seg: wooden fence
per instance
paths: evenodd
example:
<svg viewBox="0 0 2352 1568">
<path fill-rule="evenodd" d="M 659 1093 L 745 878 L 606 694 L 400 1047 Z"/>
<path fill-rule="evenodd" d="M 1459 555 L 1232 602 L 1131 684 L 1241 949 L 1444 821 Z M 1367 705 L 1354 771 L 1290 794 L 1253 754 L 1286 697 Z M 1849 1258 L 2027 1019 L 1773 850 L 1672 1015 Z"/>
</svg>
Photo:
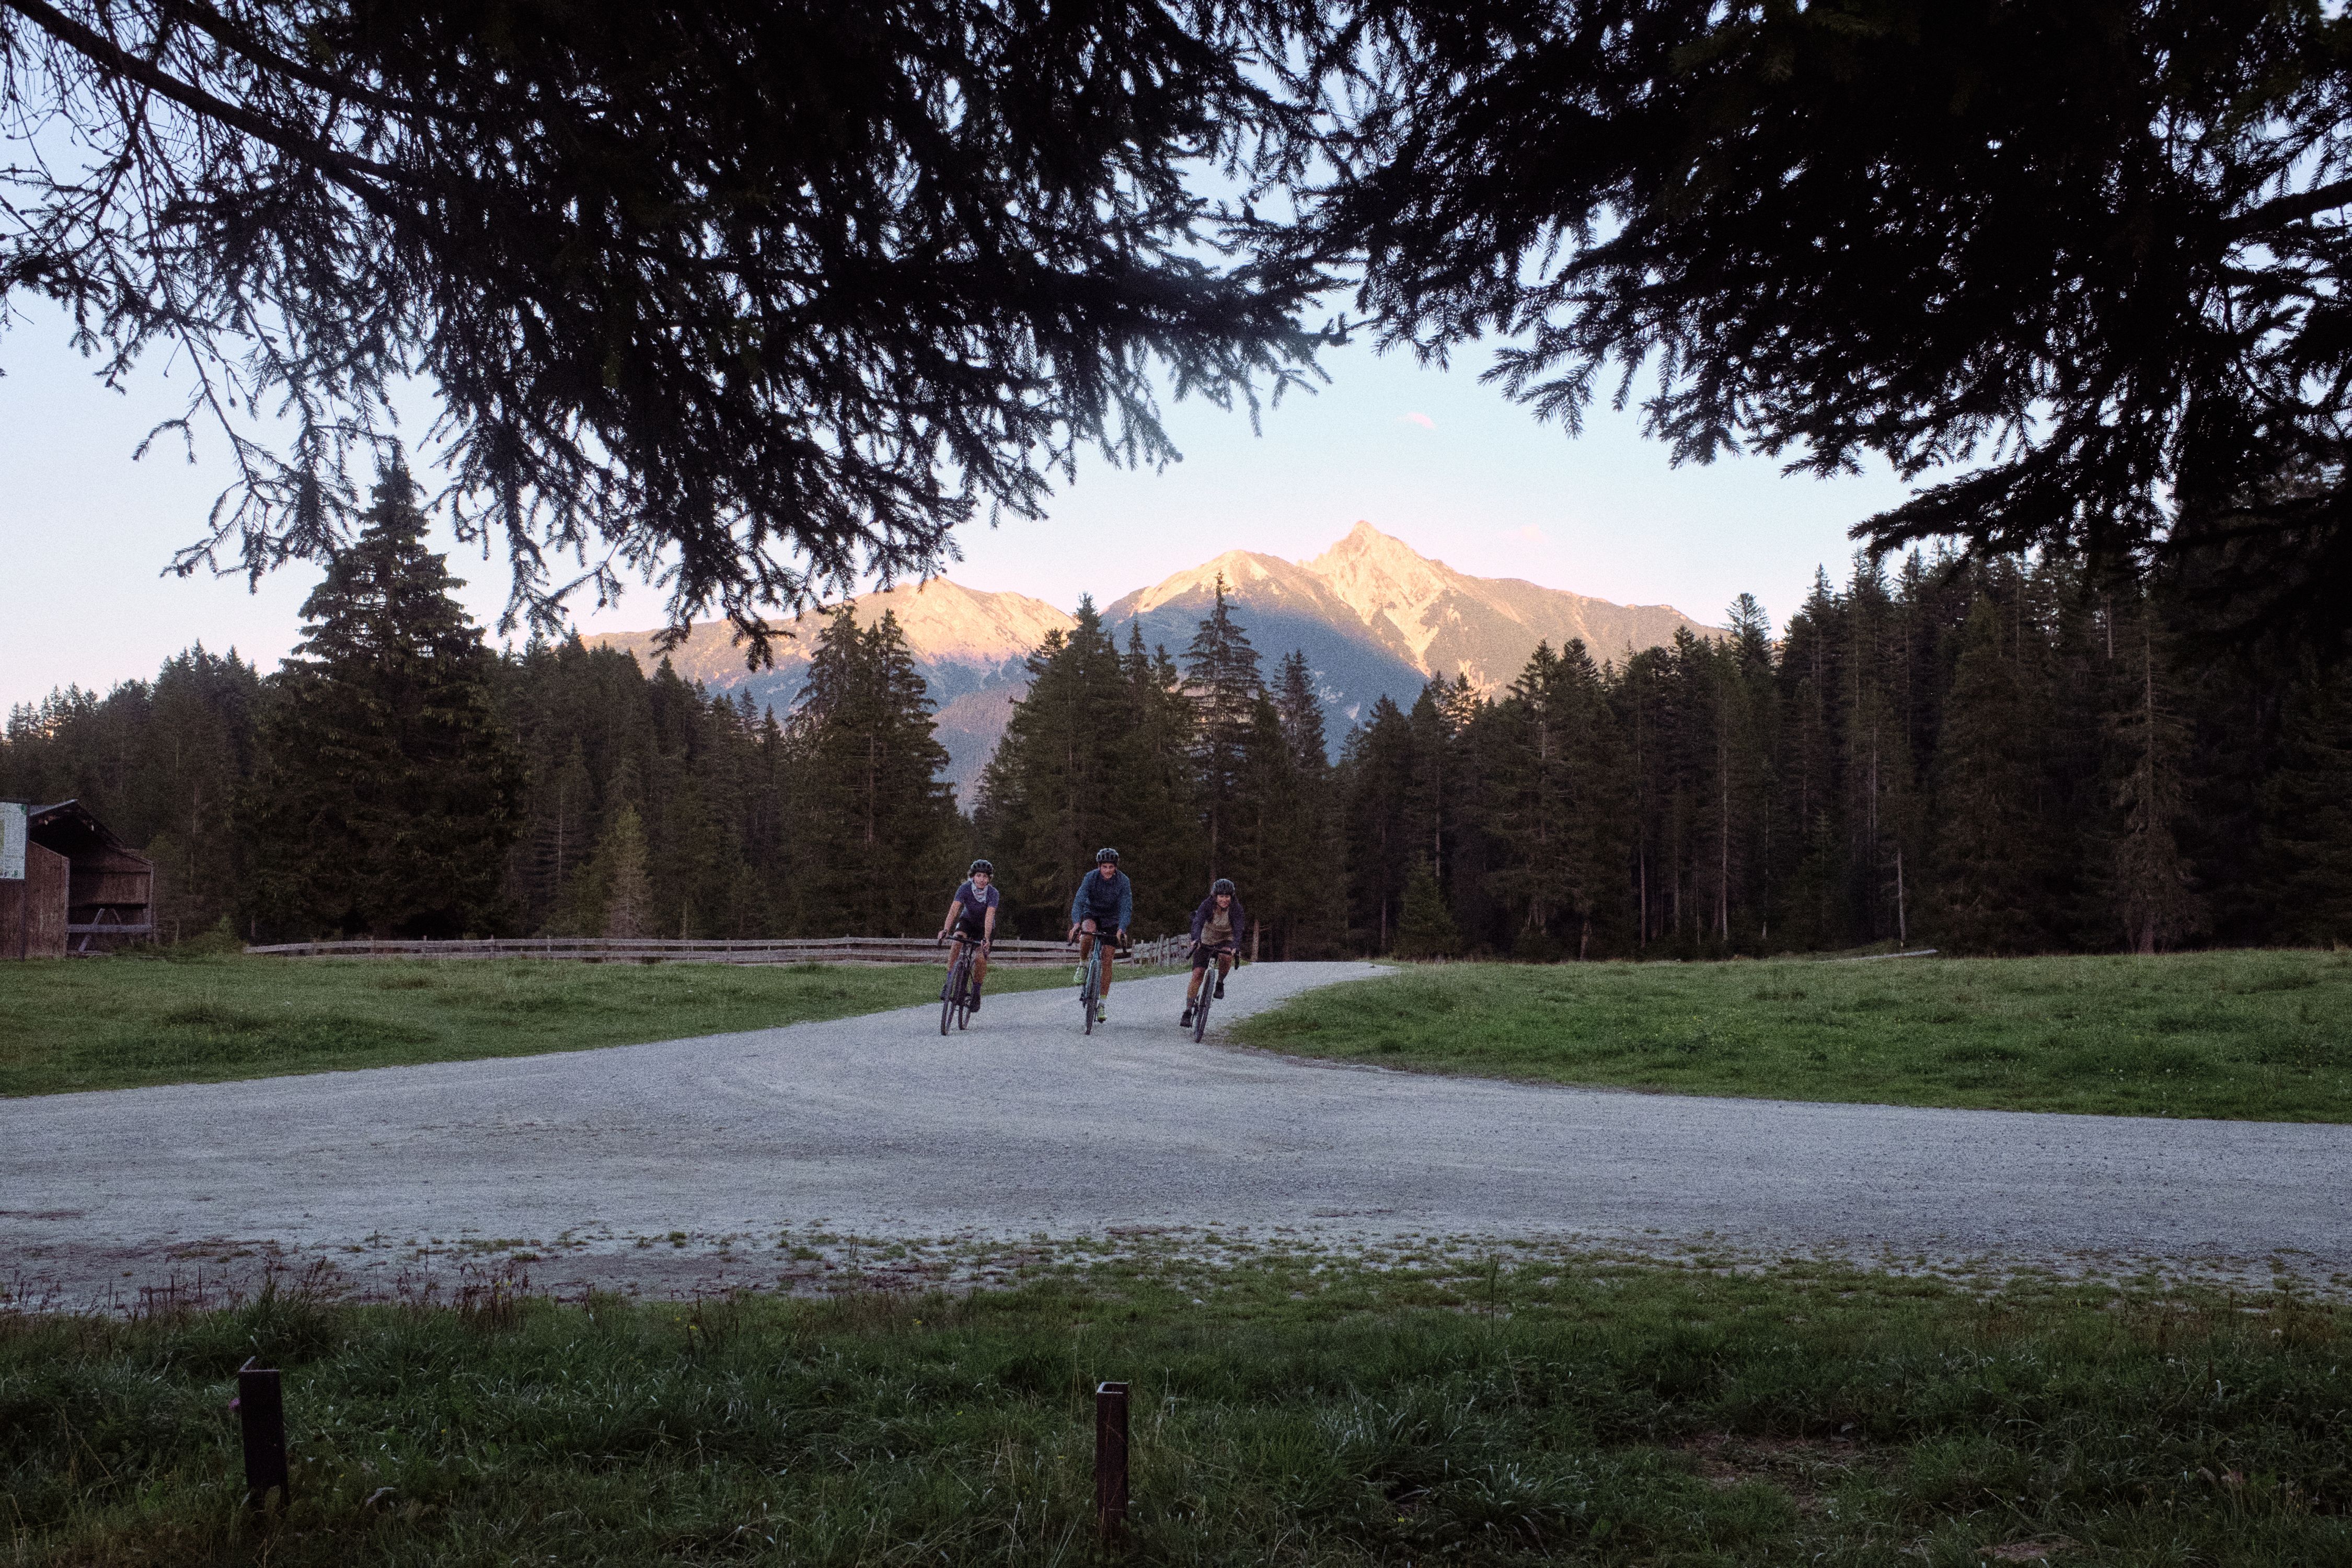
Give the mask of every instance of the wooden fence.
<svg viewBox="0 0 2352 1568">
<path fill-rule="evenodd" d="M 881 938 L 707 940 L 546 937 L 443 941 L 358 940 L 247 946 L 248 954 L 288 957 L 473 959 L 538 959 L 613 963 L 696 963 L 745 964 L 783 964 L 814 963 L 920 964 L 944 963 L 947 948 L 928 938 Z M 1016 967 L 1075 965 L 1076 949 L 1066 942 L 998 939 L 990 949 L 992 964 Z M 1130 962 L 1147 965 L 1176 964 L 1185 959 L 1190 939 L 1180 934 L 1135 944 Z"/>
</svg>

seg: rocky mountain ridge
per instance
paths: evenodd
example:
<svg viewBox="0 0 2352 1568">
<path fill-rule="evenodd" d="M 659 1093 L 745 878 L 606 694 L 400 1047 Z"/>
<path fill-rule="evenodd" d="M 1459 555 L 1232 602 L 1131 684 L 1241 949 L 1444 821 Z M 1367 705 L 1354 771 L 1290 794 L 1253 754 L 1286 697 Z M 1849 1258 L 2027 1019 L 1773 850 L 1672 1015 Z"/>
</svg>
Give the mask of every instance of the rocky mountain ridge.
<svg viewBox="0 0 2352 1568">
<path fill-rule="evenodd" d="M 1304 651 L 1317 676 L 1334 743 L 1383 695 L 1408 705 L 1428 677 L 1465 675 L 1474 688 L 1490 695 L 1513 679 L 1540 641 L 1557 647 L 1580 637 L 1596 658 L 1622 658 L 1627 652 L 1665 643 L 1683 628 L 1703 637 L 1719 634 L 1667 605 L 1622 605 L 1516 579 L 1480 578 L 1463 574 L 1361 521 L 1326 552 L 1302 563 L 1252 552 L 1231 551 L 1105 605 L 1102 618 L 1123 645 L 1130 624 L 1180 655 L 1208 608 L 1219 576 L 1270 678 L 1278 659 L 1295 648 Z M 1025 655 L 1051 631 L 1074 626 L 1072 616 L 1027 595 L 979 591 L 941 578 L 859 596 L 850 603 L 861 621 L 888 610 L 897 616 L 933 696 L 959 798 L 969 805 L 1014 700 L 1026 689 Z M 813 613 L 784 623 L 772 668 L 751 671 L 726 623 L 700 623 L 669 657 L 679 676 L 784 710 L 800 692 L 816 628 Z M 660 658 L 649 632 L 595 635 L 587 642 L 628 648 L 650 668 Z"/>
</svg>

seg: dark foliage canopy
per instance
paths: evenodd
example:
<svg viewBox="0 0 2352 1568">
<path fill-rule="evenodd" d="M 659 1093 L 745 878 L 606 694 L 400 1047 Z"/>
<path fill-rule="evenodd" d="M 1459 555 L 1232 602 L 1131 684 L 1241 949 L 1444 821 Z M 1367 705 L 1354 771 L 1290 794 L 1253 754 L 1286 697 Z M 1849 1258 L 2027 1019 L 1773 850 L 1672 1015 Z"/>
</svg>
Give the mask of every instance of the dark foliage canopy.
<svg viewBox="0 0 2352 1568">
<path fill-rule="evenodd" d="M 2316 0 L 1512 0 L 1474 7 L 1375 0 L 1354 16 L 1322 88 L 1343 122 L 1336 179 L 1298 247 L 1368 270 L 1361 299 L 1390 338 L 1433 357 L 1484 333 L 1508 336 L 1492 374 L 1571 429 L 1595 395 L 1640 396 L 1650 429 L 1686 460 L 1748 447 L 1825 475 L 1880 456 L 1913 480 L 1961 465 L 1856 531 L 1881 544 L 1956 535 L 1993 554 L 2041 547 L 2124 568 L 2168 561 L 2243 626 L 2281 613 L 2330 630 L 2352 618 L 2352 307 L 2342 292 L 2352 258 L 2352 124 L 2347 118 L 2352 24 Z"/>
<path fill-rule="evenodd" d="M 1279 117 L 1219 5 L 1047 0 L 713 0 L 695 5 L 499 0 L 457 7 L 388 0 L 0 0 L 0 307 L 18 289 L 59 302 L 116 373 L 149 351 L 176 354 L 197 374 L 186 421 L 216 420 L 235 443 L 239 472 L 182 569 L 232 562 L 257 574 L 293 556 L 326 558 L 362 505 L 346 470 L 371 471 L 394 438 L 388 401 L 412 375 L 438 392 L 460 531 L 500 542 L 516 563 L 517 610 L 547 623 L 565 586 L 613 590 L 620 565 L 663 576 L 674 620 L 723 610 L 757 638 L 761 605 L 793 605 L 867 570 L 887 578 L 933 569 L 950 553 L 949 529 L 978 512 L 1034 512 L 1053 473 L 1089 442 L 1127 461 L 1165 458 L 1154 380 L 1222 401 L 1286 384 L 1312 344 L 1295 319 L 1315 279 L 1287 264 L 1227 264 L 1181 172 L 1255 159 Z"/>
</svg>

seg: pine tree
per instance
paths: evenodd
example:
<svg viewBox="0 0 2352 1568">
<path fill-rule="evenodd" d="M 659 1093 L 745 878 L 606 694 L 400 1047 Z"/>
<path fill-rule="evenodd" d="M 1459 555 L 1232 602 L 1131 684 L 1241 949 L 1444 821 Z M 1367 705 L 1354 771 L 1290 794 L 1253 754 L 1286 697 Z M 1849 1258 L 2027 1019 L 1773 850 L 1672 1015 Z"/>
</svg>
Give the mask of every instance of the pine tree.
<svg viewBox="0 0 2352 1568">
<path fill-rule="evenodd" d="M 1421 959 L 1456 956 L 1462 950 L 1462 938 L 1431 864 L 1417 860 L 1405 885 L 1392 951 L 1400 957 Z"/>
<path fill-rule="evenodd" d="M 552 750 L 560 742 L 551 732 L 535 736 L 522 847 L 529 859 L 514 889 L 527 929 L 541 930 L 552 916 L 565 889 L 591 854 L 594 794 L 581 738 L 574 732 L 558 758 Z"/>
<path fill-rule="evenodd" d="M 887 613 L 867 630 L 845 608 L 826 616 L 793 720 L 803 785 L 806 878 L 814 901 L 803 917 L 815 925 L 862 935 L 908 935 L 927 928 L 941 885 L 952 887 L 949 862 L 961 836 L 950 791 L 938 777 L 948 757 L 935 738 L 931 701 L 894 615 Z"/>
<path fill-rule="evenodd" d="M 1839 759 L 1843 750 L 1836 696 L 1842 686 L 1847 615 L 1824 570 L 1818 568 L 1811 592 L 1786 629 L 1779 662 L 1780 728 L 1778 783 L 1781 873 L 1780 929 L 1790 944 L 1801 948 L 1843 945 L 1852 931 L 1842 895 L 1846 879 Z"/>
<path fill-rule="evenodd" d="M 2306 661 L 2286 700 L 2281 763 L 2269 784 L 2264 801 L 2265 901 L 2274 912 L 2276 936 L 2340 947 L 2352 944 L 2352 681 L 2342 669 L 2325 671 Z"/>
<path fill-rule="evenodd" d="M 1071 894 L 1097 848 L 1110 844 L 1127 819 L 1126 806 L 1113 795 L 1129 786 L 1118 774 L 1122 754 L 1130 755 L 1137 714 L 1132 679 L 1090 598 L 1082 598 L 1069 631 L 1052 631 L 1027 658 L 1028 689 L 1013 707 L 1005 731 L 983 774 L 975 816 L 982 852 L 996 862 L 1005 909 L 1002 916 L 1034 938 L 1061 934 Z"/>
<path fill-rule="evenodd" d="M 1328 766 L 1328 741 L 1321 700 L 1315 685 L 1314 676 L 1303 650 L 1295 650 L 1281 659 L 1275 699 L 1283 731 L 1299 768 L 1309 772 L 1315 765 Z"/>
<path fill-rule="evenodd" d="M 601 935 L 611 939 L 634 940 L 653 934 L 650 928 L 654 891 L 647 869 L 647 847 L 641 818 L 635 805 L 624 800 L 598 844 L 596 883 L 601 899 Z"/>
<path fill-rule="evenodd" d="M 1250 742 L 1255 703 L 1262 691 L 1258 655 L 1232 615 L 1222 574 L 1216 577 L 1212 612 L 1200 625 L 1183 658 L 1186 688 L 1195 708 L 1195 758 L 1212 874 L 1224 874 L 1225 842 L 1244 785 L 1244 754 Z"/>
<path fill-rule="evenodd" d="M 381 476 L 364 530 L 337 556 L 303 607 L 307 635 L 272 682 L 260 740 L 263 763 L 248 794 L 247 826 L 256 869 L 248 907 L 262 924 L 280 931 L 365 931 L 382 936 L 456 935 L 502 924 L 502 851 L 515 832 L 521 773 L 492 699 L 493 658 L 456 599 L 443 559 L 427 552 L 412 480 L 396 466 Z"/>
<path fill-rule="evenodd" d="M 1342 834 L 1348 878 L 1350 926 L 1348 939 L 1360 950 L 1385 952 L 1393 940 L 1405 880 L 1421 847 L 1421 837 L 1412 820 L 1409 807 L 1414 771 L 1414 747 L 1411 721 L 1385 694 L 1374 701 L 1369 722 L 1351 731 L 1344 749 L 1341 766 Z"/>
<path fill-rule="evenodd" d="M 1551 929 L 1572 874 L 1573 816 L 1579 805 L 1567 780 L 1567 720 L 1559 710 L 1559 661 L 1548 645 L 1541 644 L 1474 740 L 1490 759 L 1489 788 L 1482 826 L 1505 847 L 1504 865 L 1487 876 L 1488 889 L 1510 910 L 1517 926 L 1516 947 L 1524 956 L 1554 957 L 1557 942 Z"/>
<path fill-rule="evenodd" d="M 2188 746 L 2187 728 L 2177 713 L 2160 651 L 2164 641 L 2153 605 L 2140 605 L 2120 705 L 2108 720 L 2113 800 L 2120 819 L 2116 826 L 2108 867 L 2110 904 L 2131 951 L 2143 954 L 2161 951 L 2207 926 L 2204 903 L 2191 889 L 2189 869 L 2175 836 L 2187 805 L 2180 763 Z"/>
<path fill-rule="evenodd" d="M 1281 812 L 1282 868 L 1274 885 L 1261 880 L 1250 903 L 1254 914 L 1272 934 L 1276 951 L 1285 959 L 1313 957 L 1341 951 L 1346 918 L 1344 900 L 1333 898 L 1332 884 L 1340 876 L 1342 858 L 1334 814 L 1334 772 L 1328 752 L 1322 703 L 1304 652 L 1296 650 L 1282 659 L 1271 704 L 1287 755 L 1283 795 L 1274 803 Z"/>
<path fill-rule="evenodd" d="M 2039 827 L 2033 808 L 2040 784 L 2031 735 L 2021 732 L 2019 718 L 2025 707 L 2018 662 L 2002 645 L 2000 608 L 1990 596 L 1979 596 L 1962 629 L 1958 666 L 1949 699 L 1936 795 L 1937 878 L 1937 929 L 1940 944 L 1961 952 L 2010 953 L 2032 950 L 2040 938 Z"/>
</svg>

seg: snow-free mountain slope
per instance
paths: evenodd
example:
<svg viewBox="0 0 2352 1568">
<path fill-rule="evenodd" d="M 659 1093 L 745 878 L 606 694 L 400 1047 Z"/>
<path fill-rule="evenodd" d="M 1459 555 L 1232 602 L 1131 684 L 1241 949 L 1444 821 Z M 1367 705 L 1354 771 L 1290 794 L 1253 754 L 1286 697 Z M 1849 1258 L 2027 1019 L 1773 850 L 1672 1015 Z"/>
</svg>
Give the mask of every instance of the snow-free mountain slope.
<svg viewBox="0 0 2352 1568">
<path fill-rule="evenodd" d="M 1132 629 L 1180 657 L 1210 607 L 1220 579 L 1271 680 L 1283 656 L 1304 651 L 1325 702 L 1328 731 L 1335 745 L 1382 695 L 1408 707 L 1429 677 L 1466 675 L 1474 688 L 1491 696 L 1517 676 L 1539 642 L 1558 648 L 1580 637 L 1597 660 L 1669 642 L 1678 631 L 1720 635 L 1665 605 L 1625 606 L 1519 580 L 1473 578 L 1360 521 L 1328 551 L 1303 563 L 1245 550 L 1229 552 L 1113 601 L 1102 612 L 1105 626 L 1123 647 Z M 967 806 L 1014 702 L 1026 688 L 1025 657 L 1050 631 L 1069 629 L 1074 617 L 1026 595 L 976 591 L 943 578 L 851 601 L 861 620 L 887 609 L 897 615 L 939 710 L 940 740 L 950 753 L 950 775 Z M 808 615 L 787 624 L 772 668 L 751 672 L 724 623 L 698 625 L 671 658 L 680 676 L 783 710 L 799 694 L 818 626 Z M 588 639 L 634 650 L 649 669 L 660 661 L 650 631 Z"/>
<path fill-rule="evenodd" d="M 1002 731 L 1010 700 L 1026 688 L 1025 657 L 1053 630 L 1066 630 L 1076 623 L 1071 616 L 1025 595 L 976 591 L 941 577 L 856 597 L 849 604 L 862 625 L 887 611 L 897 616 L 933 700 L 940 704 L 939 740 L 950 752 L 949 777 L 957 784 L 960 801 L 969 805 L 980 774 Z M 800 694 L 821 624 L 814 613 L 782 622 L 771 668 L 747 669 L 744 651 L 726 622 L 700 623 L 669 657 L 679 677 L 723 692 L 747 691 L 760 706 L 787 710 Z M 655 632 L 598 634 L 586 641 L 631 650 L 648 671 L 664 657 L 654 647 Z"/>
<path fill-rule="evenodd" d="M 1667 644 L 1680 629 L 1703 637 L 1718 634 L 1667 605 L 1627 606 L 1520 580 L 1475 578 L 1420 554 L 1402 542 L 1360 521 L 1344 539 L 1302 566 L 1376 631 L 1390 633 L 1424 675 L 1466 676 L 1474 688 L 1489 695 L 1515 679 L 1540 642 L 1557 648 L 1580 639 L 1597 661 L 1622 658 L 1627 651 Z"/>
</svg>

